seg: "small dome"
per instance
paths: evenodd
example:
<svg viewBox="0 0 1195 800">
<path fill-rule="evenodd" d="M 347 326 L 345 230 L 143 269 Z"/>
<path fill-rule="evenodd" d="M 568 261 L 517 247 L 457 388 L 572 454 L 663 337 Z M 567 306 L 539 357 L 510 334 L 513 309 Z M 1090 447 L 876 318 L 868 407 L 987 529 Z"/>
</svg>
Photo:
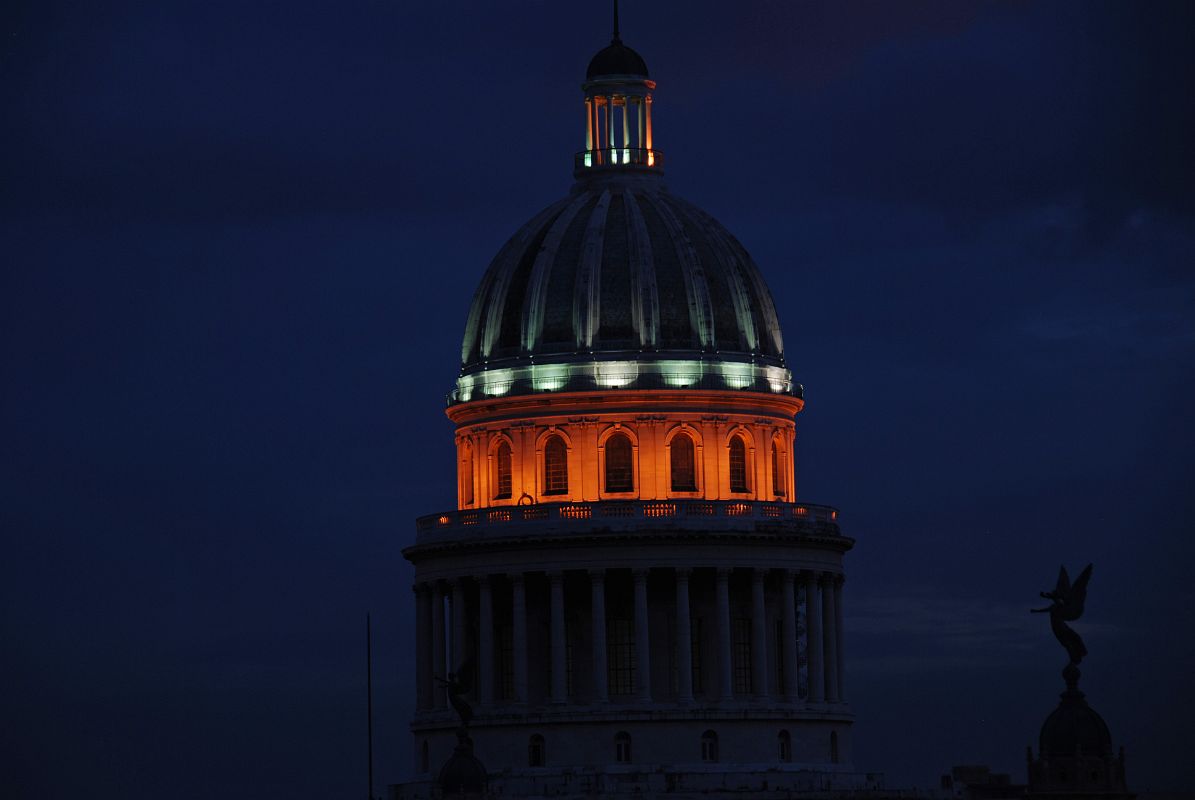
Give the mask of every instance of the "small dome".
<svg viewBox="0 0 1195 800">
<path fill-rule="evenodd" d="M 479 797 L 484 792 L 487 780 L 487 772 L 483 764 L 473 754 L 471 741 L 458 731 L 458 743 L 452 756 L 445 762 L 438 776 L 438 783 L 446 797 Z"/>
<path fill-rule="evenodd" d="M 586 76 L 587 80 L 593 80 L 603 76 L 635 76 L 645 78 L 649 77 L 648 69 L 644 60 L 636 51 L 622 44 L 621 40 L 615 39 L 611 44 L 597 53 L 589 63 Z"/>
<path fill-rule="evenodd" d="M 1111 752 L 1112 743 L 1109 728 L 1100 715 L 1088 705 L 1081 692 L 1069 691 L 1062 695 L 1062 700 L 1057 708 L 1048 716 L 1041 729 L 1039 743 L 1039 751 L 1042 758 L 1071 757 L 1080 754 L 1087 756 L 1102 756 Z"/>
</svg>

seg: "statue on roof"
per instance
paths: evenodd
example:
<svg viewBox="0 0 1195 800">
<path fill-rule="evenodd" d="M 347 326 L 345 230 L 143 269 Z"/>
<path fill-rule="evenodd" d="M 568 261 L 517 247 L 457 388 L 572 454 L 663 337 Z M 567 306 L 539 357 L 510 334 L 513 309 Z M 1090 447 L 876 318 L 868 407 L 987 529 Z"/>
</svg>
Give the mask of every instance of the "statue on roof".
<svg viewBox="0 0 1195 800">
<path fill-rule="evenodd" d="M 1049 613 L 1052 631 L 1069 656 L 1068 668 L 1076 667 L 1087 654 L 1087 650 L 1080 636 L 1066 623 L 1078 620 L 1083 613 L 1088 583 L 1092 572 L 1092 565 L 1088 564 L 1072 585 L 1065 566 L 1061 567 L 1056 586 L 1053 592 L 1040 592 L 1041 597 L 1052 601 L 1050 607 L 1031 609 L 1031 613 Z"/>
<path fill-rule="evenodd" d="M 475 659 L 471 655 L 453 672 L 449 672 L 446 679 L 436 676 L 436 681 L 446 688 L 450 704 L 457 713 L 461 724 L 460 729 L 466 732 L 473 715 L 473 709 L 464 697 L 472 690 L 475 663 Z"/>
</svg>

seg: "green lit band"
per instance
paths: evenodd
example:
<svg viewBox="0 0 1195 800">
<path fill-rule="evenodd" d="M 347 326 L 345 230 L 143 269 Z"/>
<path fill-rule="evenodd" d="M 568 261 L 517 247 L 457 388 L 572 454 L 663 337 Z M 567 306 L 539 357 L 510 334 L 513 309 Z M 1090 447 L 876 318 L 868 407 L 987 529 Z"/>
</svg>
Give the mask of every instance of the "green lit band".
<svg viewBox="0 0 1195 800">
<path fill-rule="evenodd" d="M 657 360 L 653 361 L 610 361 L 532 365 L 522 367 L 487 369 L 460 376 L 456 389 L 448 398 L 450 404 L 503 396 L 548 392 L 618 389 L 716 389 L 744 390 L 801 396 L 801 386 L 793 383 L 791 373 L 783 367 L 728 361 L 694 360 Z"/>
</svg>

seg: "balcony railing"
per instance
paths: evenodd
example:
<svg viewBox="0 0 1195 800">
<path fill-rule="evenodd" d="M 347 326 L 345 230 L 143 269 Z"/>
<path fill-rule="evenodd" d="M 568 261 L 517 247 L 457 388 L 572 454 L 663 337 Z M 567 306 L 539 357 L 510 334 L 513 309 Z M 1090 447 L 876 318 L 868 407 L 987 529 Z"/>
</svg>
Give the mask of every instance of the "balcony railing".
<svg viewBox="0 0 1195 800">
<path fill-rule="evenodd" d="M 823 505 L 758 501 L 720 501 L 676 499 L 672 500 L 612 500 L 592 502 L 548 503 L 518 506 L 501 506 L 471 510 L 449 511 L 417 518 L 417 543 L 455 539 L 466 533 L 469 538 L 499 538 L 533 531 L 566 533 L 572 531 L 583 533 L 604 530 L 674 530 L 679 528 L 706 531 L 760 531 L 775 530 L 839 536 L 838 509 Z"/>
<path fill-rule="evenodd" d="M 574 157 L 574 174 L 579 175 L 592 170 L 615 168 L 632 168 L 645 169 L 659 172 L 663 172 L 663 155 L 661 151 L 654 149 L 624 148 L 603 148 L 576 153 Z"/>
</svg>

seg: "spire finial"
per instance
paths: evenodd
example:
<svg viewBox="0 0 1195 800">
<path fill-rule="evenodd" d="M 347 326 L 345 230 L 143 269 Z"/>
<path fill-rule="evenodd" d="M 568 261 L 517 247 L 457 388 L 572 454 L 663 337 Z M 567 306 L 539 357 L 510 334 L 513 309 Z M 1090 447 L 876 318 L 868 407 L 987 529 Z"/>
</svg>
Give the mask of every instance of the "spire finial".
<svg viewBox="0 0 1195 800">
<path fill-rule="evenodd" d="M 613 32 L 612 43 L 621 43 L 619 28 L 619 17 L 618 0 L 614 0 L 613 9 Z"/>
</svg>

